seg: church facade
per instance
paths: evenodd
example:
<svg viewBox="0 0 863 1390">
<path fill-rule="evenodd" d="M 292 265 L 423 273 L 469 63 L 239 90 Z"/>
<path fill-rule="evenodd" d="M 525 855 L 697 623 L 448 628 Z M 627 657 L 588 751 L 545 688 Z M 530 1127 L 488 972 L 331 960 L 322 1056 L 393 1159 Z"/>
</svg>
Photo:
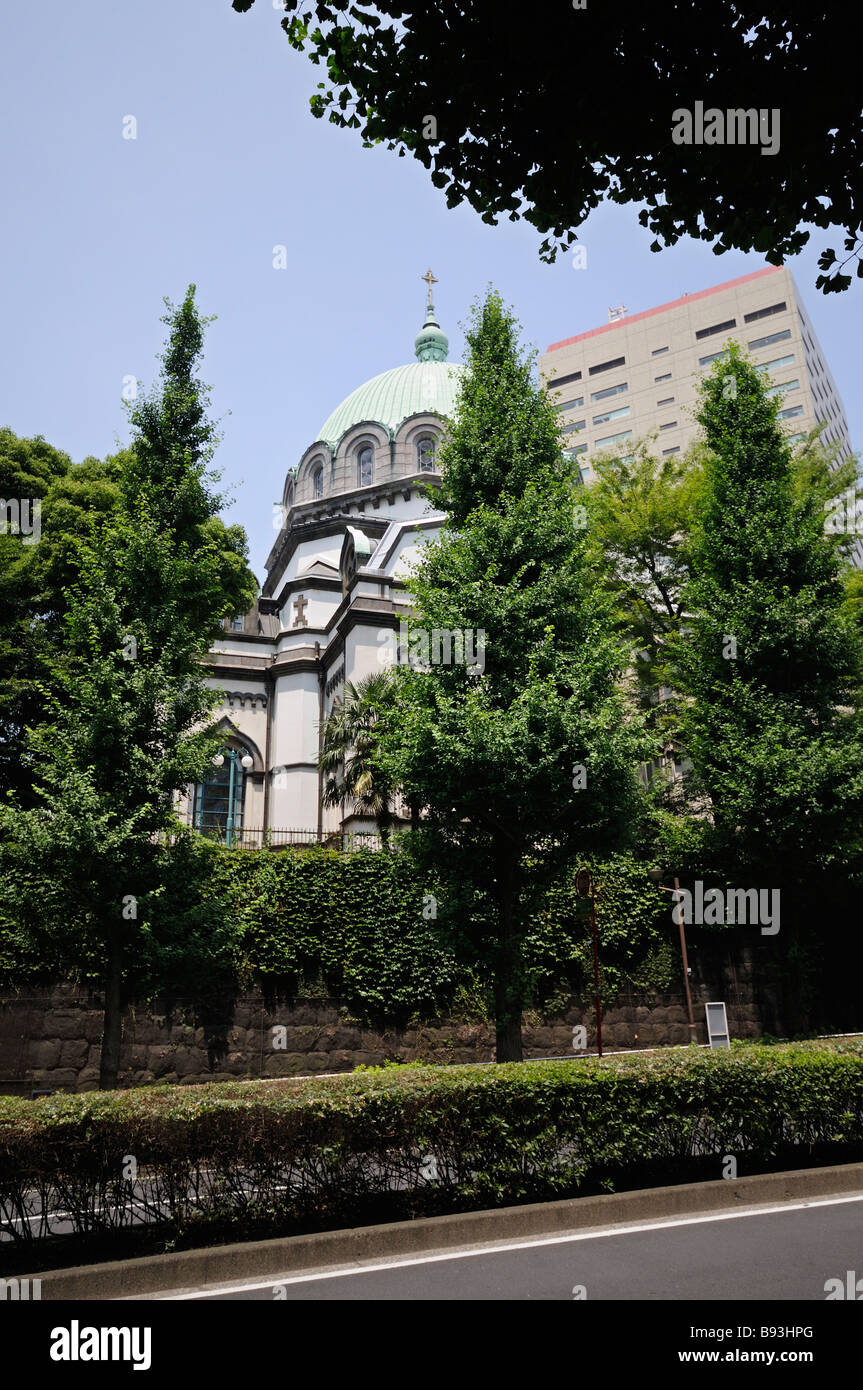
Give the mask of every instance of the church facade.
<svg viewBox="0 0 863 1390">
<path fill-rule="evenodd" d="M 444 516 L 429 500 L 428 491 L 440 483 L 435 454 L 465 368 L 447 361 L 448 341 L 436 320 L 429 271 L 426 319 L 415 341 L 415 361 L 382 373 L 354 390 L 335 410 L 286 478 L 278 514 L 279 534 L 266 563 L 267 577 L 251 611 L 225 624 L 225 633 L 209 652 L 210 684 L 224 692 L 219 716 L 225 744 L 211 776 L 182 799 L 180 816 L 198 829 L 232 843 L 260 843 L 267 831 L 273 844 L 326 841 L 332 835 L 374 832 L 374 824 L 354 814 L 353 805 L 324 808 L 318 763 L 322 726 L 346 687 L 380 670 L 410 609 L 409 576 L 424 543 L 437 535 Z"/>
</svg>

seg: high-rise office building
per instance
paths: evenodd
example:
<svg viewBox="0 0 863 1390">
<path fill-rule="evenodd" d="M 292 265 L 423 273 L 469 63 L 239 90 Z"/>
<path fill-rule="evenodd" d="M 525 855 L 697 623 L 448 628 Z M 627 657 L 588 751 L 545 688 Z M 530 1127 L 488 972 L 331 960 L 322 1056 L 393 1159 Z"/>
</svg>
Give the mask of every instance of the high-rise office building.
<svg viewBox="0 0 863 1390">
<path fill-rule="evenodd" d="M 539 360 L 541 378 L 557 398 L 571 457 L 579 459 L 585 482 L 592 478 L 591 456 L 604 448 L 626 455 L 628 444 L 655 432 L 654 451 L 663 456 L 682 454 L 697 436 L 697 385 L 700 375 L 724 354 L 728 341 L 738 341 L 769 377 L 771 391 L 783 397 L 780 417 L 792 439 L 802 439 L 818 422 L 826 423 L 822 439 L 839 445 L 841 458 L 850 455 L 851 445 L 842 402 L 790 271 L 783 267 L 768 267 L 662 305 L 626 316 L 617 308 L 612 322 L 552 344 Z"/>
</svg>

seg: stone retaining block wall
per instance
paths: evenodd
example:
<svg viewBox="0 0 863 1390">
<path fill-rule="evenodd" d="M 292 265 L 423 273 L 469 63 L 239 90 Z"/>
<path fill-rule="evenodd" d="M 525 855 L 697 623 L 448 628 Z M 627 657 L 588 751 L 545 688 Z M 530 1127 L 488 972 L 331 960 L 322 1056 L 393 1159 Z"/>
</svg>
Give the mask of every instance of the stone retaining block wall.
<svg viewBox="0 0 863 1390">
<path fill-rule="evenodd" d="M 490 1022 L 438 1019 L 397 1030 L 377 1031 L 355 1021 L 334 1000 L 307 1000 L 279 1006 L 254 989 L 215 1009 L 188 1000 L 128 1009 L 124 1021 L 120 1085 L 126 1087 L 168 1082 L 191 1083 L 246 1078 L 345 1072 L 360 1064 L 379 1064 L 387 1060 L 463 1063 L 494 1060 L 494 1027 Z M 84 1090 L 97 1087 L 103 1016 L 98 1000 L 67 983 L 39 992 L 0 994 L 0 1093 L 29 1095 L 33 1089 Z M 603 1008 L 603 1050 L 640 1048 L 689 1042 L 686 1006 L 681 993 L 645 993 L 611 1001 Z M 732 1038 L 755 1037 L 762 1031 L 750 955 L 728 951 L 705 979 L 699 964 L 693 969 L 692 983 L 698 1042 L 705 1042 L 704 1001 L 725 1000 Z M 589 1052 L 596 1048 L 593 1002 L 574 1000 L 555 1017 L 524 1016 L 524 1040 L 526 1057 L 573 1056 L 573 1028 L 585 1025 Z"/>
</svg>

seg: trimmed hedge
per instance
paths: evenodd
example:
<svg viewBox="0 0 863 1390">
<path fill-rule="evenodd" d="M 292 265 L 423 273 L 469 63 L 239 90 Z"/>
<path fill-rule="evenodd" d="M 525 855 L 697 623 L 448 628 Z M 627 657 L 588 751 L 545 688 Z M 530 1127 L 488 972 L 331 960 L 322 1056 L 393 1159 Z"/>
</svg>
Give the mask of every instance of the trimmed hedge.
<svg viewBox="0 0 863 1390">
<path fill-rule="evenodd" d="M 723 1156 L 733 1153 L 747 1171 L 818 1161 L 863 1159 L 863 1045 L 857 1040 L 772 1046 L 737 1044 L 728 1052 L 685 1049 L 641 1056 L 453 1068 L 400 1067 L 330 1079 L 233 1083 L 48 1097 L 36 1102 L 0 1097 L 0 1226 L 31 1259 L 45 1248 L 54 1216 L 70 1222 L 79 1245 L 101 1241 L 100 1252 L 115 1257 L 135 1225 L 148 1225 L 152 1248 L 276 1235 L 571 1196 L 591 1191 L 721 1176 Z"/>
</svg>

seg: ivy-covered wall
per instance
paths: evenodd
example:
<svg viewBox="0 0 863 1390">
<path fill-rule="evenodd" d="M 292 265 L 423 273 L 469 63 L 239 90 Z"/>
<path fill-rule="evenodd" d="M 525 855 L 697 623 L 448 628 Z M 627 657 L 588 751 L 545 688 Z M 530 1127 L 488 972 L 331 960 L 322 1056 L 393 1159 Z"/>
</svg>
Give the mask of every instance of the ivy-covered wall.
<svg viewBox="0 0 863 1390">
<path fill-rule="evenodd" d="M 193 837 L 164 854 L 159 889 L 138 902 L 138 962 L 127 982 L 120 1085 L 330 1072 L 387 1060 L 488 1061 L 495 1055 L 480 903 L 446 902 L 438 885 L 419 874 L 407 853 L 226 850 Z M 689 1041 L 676 928 L 670 918 L 670 899 L 651 883 L 637 860 L 624 855 L 595 868 L 605 1047 L 620 1049 Z M 102 1020 L 97 961 L 86 956 L 75 979 L 52 970 L 48 944 L 40 954 L 37 938 L 19 928 L 2 935 L 3 979 L 0 983 L 0 1089 L 23 1094 L 37 1087 L 83 1089 L 97 1084 Z M 529 988 L 523 1035 L 527 1057 L 571 1055 L 581 1025 L 588 1051 L 596 1045 L 590 906 L 575 896 L 575 867 L 534 906 L 533 923 L 523 954 Z M 704 1001 L 725 999 L 734 1037 L 758 1036 L 764 1023 L 757 984 L 759 944 L 738 931 L 689 931 L 699 1041 L 704 1041 Z"/>
<path fill-rule="evenodd" d="M 489 979 L 480 903 L 448 902 L 438 883 L 418 870 L 408 854 L 362 851 L 347 855 L 328 850 L 234 851 L 191 840 L 165 859 L 163 888 L 140 906 L 145 948 L 138 988 L 146 995 L 169 989 L 198 996 L 254 984 L 292 996 L 310 990 L 339 999 L 356 1016 L 379 1025 L 403 1025 L 412 1015 L 433 1016 L 467 1004 L 480 1017 L 484 1016 Z M 610 996 L 635 987 L 667 990 L 680 980 L 669 898 L 651 883 L 642 864 L 623 855 L 595 866 L 603 994 Z M 593 980 L 589 905 L 574 894 L 575 864 L 562 881 L 534 904 L 533 924 L 523 950 L 529 1005 L 543 1009 L 562 1003 Z"/>
<path fill-rule="evenodd" d="M 254 987 L 283 998 L 313 995 L 337 999 L 353 1016 L 377 1028 L 402 1027 L 413 1017 L 430 1018 L 454 1012 L 485 1020 L 489 1001 L 489 951 L 479 899 L 448 901 L 440 885 L 417 868 L 409 853 L 360 851 L 349 855 L 322 849 L 249 851 L 228 849 L 190 835 L 163 853 L 157 889 L 138 900 L 126 993 L 131 1003 L 160 996 L 219 1001 Z M 681 967 L 669 896 L 649 881 L 644 864 L 625 854 L 591 866 L 595 875 L 602 995 L 608 999 L 635 991 L 666 992 L 680 988 Z M 575 895 L 576 865 L 531 904 L 532 926 L 522 949 L 528 1007 L 549 1014 L 568 1008 L 573 998 L 591 999 L 594 992 L 589 904 Z M 0 986 L 20 990 L 71 979 L 81 988 L 98 987 L 102 963 L 88 951 L 86 927 L 68 924 L 81 943 L 75 972 L 61 967 L 54 942 L 39 939 L 39 924 L 3 921 L 0 903 Z"/>
</svg>

